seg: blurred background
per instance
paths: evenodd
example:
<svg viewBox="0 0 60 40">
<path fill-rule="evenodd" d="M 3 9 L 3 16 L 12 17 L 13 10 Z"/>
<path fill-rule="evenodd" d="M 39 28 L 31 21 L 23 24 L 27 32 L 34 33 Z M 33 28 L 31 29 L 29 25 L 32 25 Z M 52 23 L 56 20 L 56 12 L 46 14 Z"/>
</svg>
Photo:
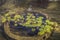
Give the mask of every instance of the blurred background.
<svg viewBox="0 0 60 40">
<path fill-rule="evenodd" d="M 30 4 L 34 10 L 40 12 L 40 11 L 44 13 L 48 14 L 49 17 L 51 17 L 51 20 L 55 21 L 60 25 L 60 0 L 0 0 L 0 15 L 2 15 L 10 10 L 14 10 L 13 9 L 17 11 L 20 11 L 18 10 L 22 11 L 28 8 L 29 8 Z M 3 25 L 2 28 L 0 25 L 0 40 L 9 40 L 7 39 L 11 40 L 15 40 L 13 39 L 12 39 L 4 33 Z M 57 31 L 55 31 L 53 35 L 54 36 L 51 36 L 52 40 L 60 40 L 60 30 Z M 60 29 L 60 26 L 58 28 Z M 51 40 L 51 39 L 47 39 L 50 40 Z M 31 38 L 30 40 L 32 40 Z M 34 40 L 36 40 L 35 38 Z"/>
</svg>

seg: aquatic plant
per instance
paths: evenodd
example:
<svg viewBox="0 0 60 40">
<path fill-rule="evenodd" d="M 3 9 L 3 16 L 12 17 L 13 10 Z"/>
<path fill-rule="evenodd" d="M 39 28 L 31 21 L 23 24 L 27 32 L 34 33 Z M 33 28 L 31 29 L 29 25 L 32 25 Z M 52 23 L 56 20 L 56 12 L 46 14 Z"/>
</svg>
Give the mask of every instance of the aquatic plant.
<svg viewBox="0 0 60 40">
<path fill-rule="evenodd" d="M 51 30 L 53 30 L 53 27 L 52 27 L 53 25 L 58 23 L 52 22 L 52 21 L 50 21 L 49 19 L 43 20 L 44 17 L 43 16 L 40 16 L 40 17 L 36 18 L 36 16 L 33 15 L 33 13 L 27 13 L 27 15 L 26 18 L 24 19 L 24 16 L 23 15 L 19 15 L 19 14 L 13 14 L 14 15 L 12 19 L 11 15 L 9 13 L 8 14 L 5 14 L 5 16 L 2 16 L 2 23 L 5 23 L 6 21 L 10 22 L 10 21 L 14 21 L 15 23 L 14 23 L 14 26 L 17 26 L 18 24 L 26 27 L 40 27 L 38 28 L 39 32 L 38 32 L 38 35 L 44 35 L 45 33 L 51 33 Z M 32 31 L 35 31 L 36 29 L 32 28 Z M 46 21 L 44 22 L 44 21 Z M 19 23 L 17 24 L 17 23 Z M 25 20 L 25 21 L 24 20 Z"/>
</svg>

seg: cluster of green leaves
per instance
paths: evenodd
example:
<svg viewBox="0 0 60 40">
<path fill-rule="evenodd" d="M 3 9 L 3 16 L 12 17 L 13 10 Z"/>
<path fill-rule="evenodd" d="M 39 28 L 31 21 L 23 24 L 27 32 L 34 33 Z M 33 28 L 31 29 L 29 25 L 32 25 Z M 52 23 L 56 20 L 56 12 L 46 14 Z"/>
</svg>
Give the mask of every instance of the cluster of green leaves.
<svg viewBox="0 0 60 40">
<path fill-rule="evenodd" d="M 28 27 L 42 27 L 39 29 L 40 33 L 39 31 L 38 35 L 42 35 L 46 33 L 46 32 L 50 33 L 53 28 L 52 25 L 54 25 L 54 22 L 51 22 L 51 21 L 47 19 L 44 26 L 43 24 L 42 26 L 42 21 L 43 17 L 39 16 L 41 17 L 36 18 L 32 13 L 28 13 L 27 17 L 28 18 L 24 19 L 23 15 L 19 15 L 17 14 L 15 15 L 14 13 L 13 19 L 10 14 L 6 13 L 8 14 L 6 14 L 3 16 L 2 17 L 2 23 L 5 23 L 6 21 L 11 22 L 9 21 L 14 21 L 15 22 L 15 26 L 17 26 L 17 22 L 23 22 L 21 23 L 20 24 L 20 25 Z M 31 29 L 34 31 L 36 29 Z M 26 22 L 23 21 L 26 20 Z"/>
<path fill-rule="evenodd" d="M 38 35 L 44 35 L 46 33 L 51 33 L 51 32 L 53 29 L 53 27 L 52 27 L 54 24 L 55 23 L 48 20 L 46 20 L 46 25 L 42 25 L 40 29 L 39 28 L 40 32 L 39 31 Z"/>
<path fill-rule="evenodd" d="M 36 27 L 36 26 L 40 27 L 42 25 L 42 21 L 43 17 L 40 17 L 36 18 L 32 13 L 28 13 L 27 17 L 26 21 L 27 19 L 26 23 L 23 24 L 23 26 L 30 27 Z"/>
<path fill-rule="evenodd" d="M 2 16 L 2 21 L 1 19 L 2 23 L 5 23 L 6 21 L 11 22 L 9 21 L 14 21 L 16 26 L 18 25 L 15 23 L 22 21 L 23 21 L 24 17 L 23 19 L 23 16 L 16 14 L 12 14 L 12 15 L 8 13 Z M 14 15 L 14 16 L 13 17 L 13 15 Z M 11 18 L 11 16 L 12 16 L 12 17 Z"/>
<path fill-rule="evenodd" d="M 17 22 L 22 22 L 22 23 L 19 24 L 27 27 L 35 27 L 37 26 L 40 27 L 42 25 L 42 19 L 43 19 L 43 17 L 38 17 L 37 19 L 32 13 L 29 13 L 27 14 L 27 18 L 25 19 L 24 18 L 23 15 L 18 15 L 18 14 L 15 15 L 15 14 L 11 14 L 14 15 L 12 19 L 11 16 L 9 13 L 6 14 L 2 17 L 2 23 L 4 23 L 4 22 L 8 21 L 9 23 L 10 21 L 14 21 L 16 24 Z M 26 22 L 23 21 L 23 20 L 26 20 Z M 24 23 L 23 22 L 24 22 Z"/>
</svg>

